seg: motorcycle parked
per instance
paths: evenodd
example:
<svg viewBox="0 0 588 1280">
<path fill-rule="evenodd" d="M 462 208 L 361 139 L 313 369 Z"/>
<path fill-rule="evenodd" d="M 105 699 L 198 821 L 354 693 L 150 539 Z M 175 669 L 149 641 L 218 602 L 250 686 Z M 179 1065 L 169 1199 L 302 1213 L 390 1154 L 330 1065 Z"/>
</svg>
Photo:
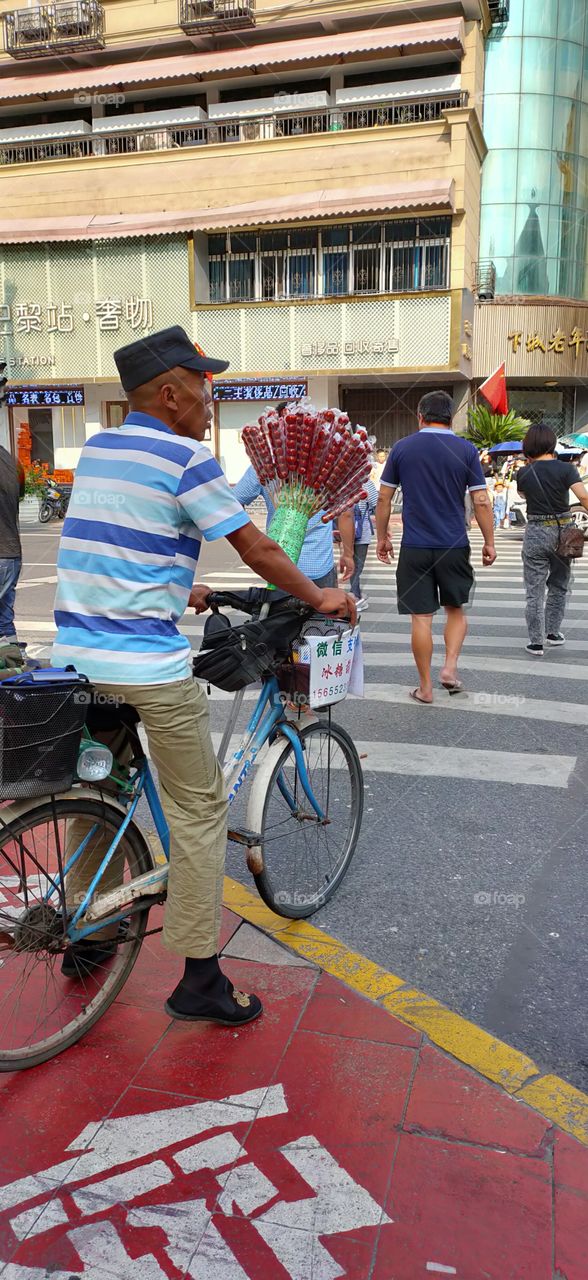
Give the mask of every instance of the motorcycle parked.
<svg viewBox="0 0 588 1280">
<path fill-rule="evenodd" d="M 53 519 L 64 519 L 67 511 L 70 493 L 66 492 L 64 487 L 58 487 L 53 480 L 48 479 L 46 483 L 44 495 L 39 510 L 39 522 L 46 523 Z"/>
</svg>

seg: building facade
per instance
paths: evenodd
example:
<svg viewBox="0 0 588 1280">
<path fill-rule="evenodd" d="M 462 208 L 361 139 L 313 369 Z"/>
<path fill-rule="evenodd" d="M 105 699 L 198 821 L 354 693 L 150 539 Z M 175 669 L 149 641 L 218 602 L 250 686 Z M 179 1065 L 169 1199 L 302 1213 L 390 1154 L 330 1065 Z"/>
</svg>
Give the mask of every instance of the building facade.
<svg viewBox="0 0 588 1280">
<path fill-rule="evenodd" d="M 112 357 L 117 346 L 172 323 L 181 323 L 203 348 L 230 361 L 230 371 L 216 387 L 213 447 L 234 481 L 245 463 L 239 432 L 266 402 L 307 393 L 320 405 L 339 403 L 385 446 L 414 427 L 416 402 L 428 385 L 452 390 L 463 417 L 473 371 L 474 271 L 479 258 L 480 172 L 486 151 L 481 122 L 485 38 L 491 26 L 486 0 L 432 0 L 415 10 L 399 0 L 342 0 L 279 11 L 258 0 L 60 0 L 42 8 L 15 8 L 0 0 L 4 45 L 0 61 L 0 342 L 12 389 L 1 430 L 14 444 L 20 423 L 27 422 L 39 457 L 60 468 L 74 466 L 85 437 L 121 422 L 126 407 Z"/>
<path fill-rule="evenodd" d="M 476 309 L 475 377 L 484 378 L 502 359 L 506 359 L 511 404 L 529 418 L 547 417 L 561 434 L 583 427 L 588 419 L 588 398 L 585 391 L 588 357 L 588 281 L 588 10 L 584 0 L 510 0 L 497 6 L 500 11 L 487 43 L 484 108 L 484 132 L 489 151 L 483 169 L 479 288 L 482 298 Z"/>
</svg>

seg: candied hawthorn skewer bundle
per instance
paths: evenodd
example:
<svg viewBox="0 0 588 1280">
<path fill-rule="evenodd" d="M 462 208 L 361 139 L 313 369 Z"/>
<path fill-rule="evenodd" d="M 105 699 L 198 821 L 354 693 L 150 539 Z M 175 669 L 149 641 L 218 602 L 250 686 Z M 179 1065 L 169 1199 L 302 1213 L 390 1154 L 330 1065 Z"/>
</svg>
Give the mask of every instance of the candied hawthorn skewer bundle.
<svg viewBox="0 0 588 1280">
<path fill-rule="evenodd" d="M 314 410 L 301 404 L 290 404 L 281 419 L 273 409 L 260 417 L 259 421 L 244 428 L 242 438 L 249 458 L 262 484 L 269 489 L 276 510 L 268 531 L 296 564 L 299 558 L 310 518 L 318 512 L 326 512 L 321 519 L 326 522 L 338 515 L 365 495 L 362 487 L 371 471 L 371 446 L 364 428 L 352 429 L 347 414 L 337 409 Z"/>
</svg>

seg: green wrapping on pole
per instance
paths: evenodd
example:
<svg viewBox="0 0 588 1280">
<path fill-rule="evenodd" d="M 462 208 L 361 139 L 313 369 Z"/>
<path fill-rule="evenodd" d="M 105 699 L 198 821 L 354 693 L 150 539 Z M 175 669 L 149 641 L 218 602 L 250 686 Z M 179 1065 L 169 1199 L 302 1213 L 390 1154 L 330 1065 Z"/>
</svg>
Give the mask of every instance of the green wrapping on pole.
<svg viewBox="0 0 588 1280">
<path fill-rule="evenodd" d="M 306 513 L 284 505 L 277 508 L 267 531 L 269 536 L 283 549 L 294 564 L 298 562 L 306 534 L 309 521 L 309 517 Z M 269 590 L 276 588 L 268 584 Z"/>
</svg>

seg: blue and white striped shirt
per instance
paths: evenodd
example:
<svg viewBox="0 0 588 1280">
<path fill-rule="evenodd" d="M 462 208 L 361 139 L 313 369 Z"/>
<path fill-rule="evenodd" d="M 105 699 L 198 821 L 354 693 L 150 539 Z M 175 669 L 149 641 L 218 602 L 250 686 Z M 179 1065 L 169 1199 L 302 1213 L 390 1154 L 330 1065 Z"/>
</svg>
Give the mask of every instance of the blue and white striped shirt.
<svg viewBox="0 0 588 1280">
<path fill-rule="evenodd" d="M 90 438 L 82 450 L 60 544 L 57 566 L 58 584 L 55 605 L 57 634 L 53 650 L 54 666 L 70 663 L 97 683 L 144 685 L 170 683 L 190 675 L 190 643 L 177 629 L 193 584 L 202 538 L 213 542 L 248 523 L 248 518 L 234 497 L 220 467 L 204 444 L 175 434 L 157 418 L 132 411 L 119 429 L 110 429 Z"/>
</svg>

